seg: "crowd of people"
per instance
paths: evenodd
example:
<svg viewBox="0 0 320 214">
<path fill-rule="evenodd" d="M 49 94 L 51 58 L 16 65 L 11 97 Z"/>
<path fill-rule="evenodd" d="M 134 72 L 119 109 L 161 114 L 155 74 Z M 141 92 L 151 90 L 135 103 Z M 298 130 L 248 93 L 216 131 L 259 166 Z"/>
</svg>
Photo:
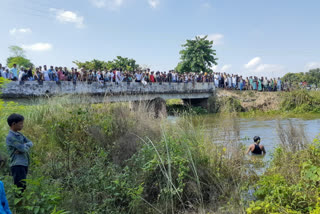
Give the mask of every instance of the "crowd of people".
<svg viewBox="0 0 320 214">
<path fill-rule="evenodd" d="M 105 69 L 92 70 L 72 68 L 69 70 L 65 67 L 56 67 L 50 66 L 49 69 L 46 65 L 38 67 L 34 69 L 31 67 L 26 69 L 21 66 L 19 70 L 15 64 L 14 64 L 12 68 L 4 68 L 0 63 L 0 74 L 3 78 L 10 79 L 14 81 L 54 81 L 58 82 L 63 81 L 70 81 L 75 82 L 79 81 L 91 83 L 92 82 L 98 82 L 102 84 L 108 82 L 114 82 L 118 83 L 123 82 L 141 82 L 144 86 L 149 83 L 164 82 L 183 83 L 206 82 L 211 82 L 218 88 L 238 90 L 274 91 L 290 90 L 290 83 L 286 81 L 284 82 L 279 78 L 255 77 L 257 76 L 243 77 L 244 76 L 217 72 L 184 73 L 179 73 L 173 70 L 166 72 L 159 72 L 161 71 L 154 72 L 149 69 L 133 71 L 134 72 L 125 71 L 121 69 L 113 69 L 109 70 Z"/>
</svg>

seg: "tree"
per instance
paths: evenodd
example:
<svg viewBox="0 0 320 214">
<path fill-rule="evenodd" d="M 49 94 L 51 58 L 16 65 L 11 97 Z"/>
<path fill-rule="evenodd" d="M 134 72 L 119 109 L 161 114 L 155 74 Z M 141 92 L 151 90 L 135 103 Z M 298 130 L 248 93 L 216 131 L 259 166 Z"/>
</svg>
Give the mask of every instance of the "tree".
<svg viewBox="0 0 320 214">
<path fill-rule="evenodd" d="M 213 65 L 217 65 L 217 62 L 218 58 L 215 58 L 216 54 L 216 49 L 215 51 L 212 47 L 213 45 L 213 41 L 211 41 L 207 40 L 207 36 L 206 36 L 202 38 L 198 36 L 193 40 L 187 40 L 186 44 L 182 45 L 185 49 L 181 50 L 180 52 L 181 58 L 181 62 L 177 65 L 178 72 L 205 72 L 209 71 L 211 66 Z"/>
<path fill-rule="evenodd" d="M 73 61 L 73 63 L 77 65 L 79 68 L 83 68 L 89 70 L 100 70 L 98 69 L 103 70 L 107 65 L 107 63 L 106 62 L 94 59 L 95 60 L 83 62 L 77 61 Z"/>
<path fill-rule="evenodd" d="M 73 61 L 73 63 L 77 65 L 79 68 L 83 68 L 82 67 L 86 69 L 96 70 L 100 69 L 101 70 L 105 69 L 105 68 L 109 70 L 119 68 L 117 69 L 121 69 L 125 71 L 132 71 L 136 70 L 139 66 L 134 59 L 130 59 L 119 56 L 117 56 L 117 58 L 112 61 L 108 61 L 108 62 L 97 60 L 95 59 L 91 61 L 82 62 L 78 61 Z"/>
<path fill-rule="evenodd" d="M 7 57 L 7 65 L 9 68 L 13 67 L 13 64 L 15 64 L 19 67 L 20 66 L 22 66 L 26 68 L 32 67 L 33 65 L 30 60 L 25 57 L 25 52 L 21 47 L 17 46 L 11 46 L 10 45 L 9 50 L 12 54 L 8 59 Z"/>
<path fill-rule="evenodd" d="M 136 70 L 139 66 L 134 59 L 130 59 L 119 56 L 117 56 L 117 58 L 113 60 L 113 61 L 115 68 L 119 68 L 123 70 L 132 71 Z"/>
<path fill-rule="evenodd" d="M 295 85 L 297 85 L 301 82 L 306 81 L 310 86 L 310 84 L 314 84 L 319 85 L 320 83 L 320 68 L 316 68 L 318 69 L 312 69 L 305 73 L 302 72 L 298 73 L 286 73 L 282 79 L 284 81 L 288 81 Z"/>
<path fill-rule="evenodd" d="M 13 55 L 15 57 L 25 57 L 25 51 L 23 50 L 24 49 L 18 46 L 9 46 L 9 50 Z"/>
</svg>

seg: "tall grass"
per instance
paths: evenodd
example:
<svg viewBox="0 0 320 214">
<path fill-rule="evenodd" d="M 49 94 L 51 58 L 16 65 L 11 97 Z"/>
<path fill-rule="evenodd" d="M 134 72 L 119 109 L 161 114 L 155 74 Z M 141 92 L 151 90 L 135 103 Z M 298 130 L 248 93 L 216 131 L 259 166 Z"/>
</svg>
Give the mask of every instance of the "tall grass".
<svg viewBox="0 0 320 214">
<path fill-rule="evenodd" d="M 192 212 L 203 213 L 240 213 L 245 211 L 242 206 L 241 189 L 250 180 L 252 175 L 249 169 L 249 164 L 244 155 L 244 147 L 237 141 L 231 140 L 237 132 L 237 126 L 225 130 L 223 140 L 218 142 L 214 140 L 215 131 L 203 126 L 203 119 L 198 119 L 197 124 L 188 117 L 182 117 L 177 123 L 173 124 L 162 118 L 155 118 L 153 114 L 148 114 L 148 106 L 143 103 L 133 111 L 127 103 L 113 104 L 89 104 L 83 97 L 76 103 L 67 98 L 50 99 L 43 101 L 40 105 L 12 108 L 6 110 L 1 122 L 3 129 L 1 133 L 3 138 L 8 130 L 4 118 L 13 111 L 25 115 L 25 126 L 23 133 L 31 139 L 35 145 L 32 152 L 32 162 L 28 184 L 23 207 L 18 209 L 13 199 L 14 191 L 8 176 L 8 167 L 2 169 L 3 174 L 2 178 L 6 183 L 11 207 L 22 213 L 33 213 L 40 207 L 44 208 L 43 212 L 48 213 L 55 209 L 69 211 L 73 213 L 184 213 Z"/>
</svg>

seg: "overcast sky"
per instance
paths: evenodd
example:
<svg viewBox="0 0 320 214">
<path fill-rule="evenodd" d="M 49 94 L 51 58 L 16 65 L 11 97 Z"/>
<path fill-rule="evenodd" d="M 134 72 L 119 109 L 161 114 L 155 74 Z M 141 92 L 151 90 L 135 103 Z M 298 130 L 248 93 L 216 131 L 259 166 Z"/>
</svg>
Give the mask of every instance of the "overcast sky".
<svg viewBox="0 0 320 214">
<path fill-rule="evenodd" d="M 137 63 L 149 66 L 153 70 L 163 71 L 173 69 L 179 61 L 179 52 L 186 39 L 191 39 L 198 35 L 209 35 L 209 39 L 214 40 L 214 47 L 217 51 L 218 65 L 213 70 L 246 75 L 280 76 L 288 72 L 303 72 L 315 67 L 320 67 L 320 0 L 177 0 L 0 0 L 1 4 L 0 27 L 0 63 L 4 64 L 9 54 L 8 45 L 19 45 L 25 49 L 28 57 L 37 65 L 75 66 L 71 61 L 78 60 L 82 61 L 95 59 L 104 60 L 111 60 L 119 55 L 136 59 Z"/>
</svg>

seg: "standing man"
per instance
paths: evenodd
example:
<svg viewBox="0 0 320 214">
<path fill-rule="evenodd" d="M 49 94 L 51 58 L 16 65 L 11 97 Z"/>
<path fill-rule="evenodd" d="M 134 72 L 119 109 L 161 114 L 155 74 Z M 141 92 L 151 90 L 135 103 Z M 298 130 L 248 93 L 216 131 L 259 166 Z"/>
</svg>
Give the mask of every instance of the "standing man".
<svg viewBox="0 0 320 214">
<path fill-rule="evenodd" d="M 2 64 L 0 64 L 0 69 L 1 77 L 5 78 L 6 80 L 8 78 L 5 67 L 2 67 Z"/>
<path fill-rule="evenodd" d="M 16 64 L 13 64 L 13 69 L 12 67 L 10 71 L 11 75 L 11 80 L 16 81 L 18 78 L 18 72 Z"/>
<path fill-rule="evenodd" d="M 141 71 L 138 71 L 135 75 L 136 79 L 135 82 L 141 82 L 142 76 Z"/>
<path fill-rule="evenodd" d="M 26 74 L 23 67 L 21 67 L 20 70 L 19 74 L 18 81 L 24 81 L 25 80 L 25 76 Z"/>
<path fill-rule="evenodd" d="M 248 155 L 251 151 L 251 154 L 256 155 L 263 155 L 261 154 L 265 155 L 266 153 L 265 149 L 263 145 L 260 145 L 261 140 L 259 136 L 256 136 L 252 139 L 254 140 L 254 144 L 251 144 L 249 147 L 247 151 L 247 153 Z"/>
<path fill-rule="evenodd" d="M 282 82 L 279 76 L 277 83 L 277 91 L 281 91 L 282 89 Z"/>
<path fill-rule="evenodd" d="M 47 69 L 47 66 L 45 65 L 43 66 L 44 70 L 42 72 L 44 80 L 46 81 L 50 81 L 50 77 L 49 72 Z"/>
</svg>

